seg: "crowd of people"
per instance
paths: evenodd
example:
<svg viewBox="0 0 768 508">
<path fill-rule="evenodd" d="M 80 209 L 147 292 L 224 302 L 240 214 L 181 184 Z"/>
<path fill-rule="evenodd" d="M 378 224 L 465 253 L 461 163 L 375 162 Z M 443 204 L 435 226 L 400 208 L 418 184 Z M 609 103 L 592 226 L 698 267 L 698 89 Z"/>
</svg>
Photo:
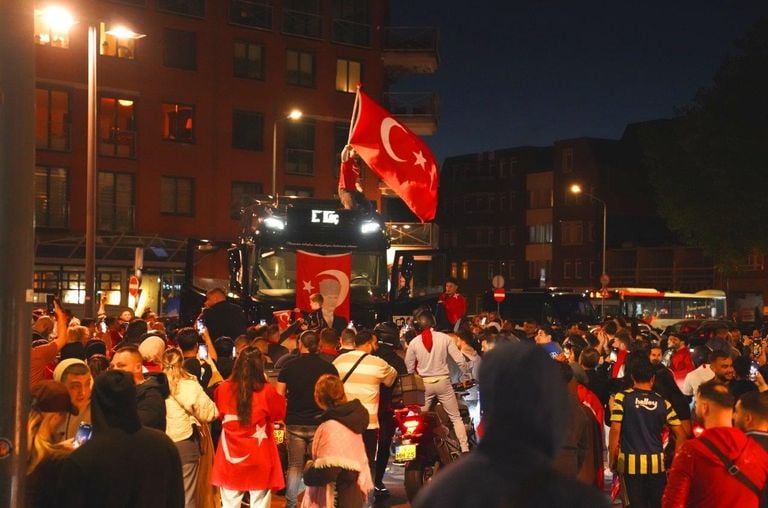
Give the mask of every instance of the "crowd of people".
<svg viewBox="0 0 768 508">
<path fill-rule="evenodd" d="M 27 505 L 32 506 L 102 506 L 213 507 L 270 507 L 273 492 L 284 492 L 286 507 L 367 506 L 389 493 L 383 481 L 396 428 L 392 390 L 400 376 L 416 373 L 424 380 L 426 405 L 441 402 L 465 457 L 435 477 L 416 499 L 415 506 L 607 506 L 611 496 L 628 507 L 757 506 L 766 489 L 768 472 L 768 386 L 765 380 L 765 341 L 758 335 L 746 337 L 724 328 L 704 344 L 691 349 L 682 335 L 658 337 L 616 318 L 589 329 L 578 323 L 556 329 L 531 319 L 516 324 L 491 312 L 470 317 L 452 279 L 436 310 L 421 309 L 402 327 L 386 322 L 369 329 L 335 329 L 314 313 L 298 314 L 292 326 L 248 325 L 242 310 L 219 289 L 210 290 L 197 327 L 167 330 L 152 312 L 80 321 L 56 304 L 53 315 L 36 312 L 33 318 L 30 381 L 33 403 L 28 422 Z M 452 384 L 473 379 L 479 382 L 465 399 L 482 438 L 478 447 L 471 451 Z"/>
</svg>

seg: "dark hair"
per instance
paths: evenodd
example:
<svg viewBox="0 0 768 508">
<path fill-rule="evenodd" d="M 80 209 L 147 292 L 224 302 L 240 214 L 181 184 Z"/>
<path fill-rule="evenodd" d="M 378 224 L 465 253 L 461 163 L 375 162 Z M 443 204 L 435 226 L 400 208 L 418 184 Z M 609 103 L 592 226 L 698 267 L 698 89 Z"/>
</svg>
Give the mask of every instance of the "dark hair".
<svg viewBox="0 0 768 508">
<path fill-rule="evenodd" d="M 236 358 L 230 379 L 236 385 L 237 401 L 237 410 L 238 418 L 242 426 L 249 426 L 251 423 L 251 415 L 253 392 L 258 392 L 262 390 L 265 383 L 265 379 L 262 354 L 260 350 L 253 346 L 248 346 L 241 351 Z"/>
<path fill-rule="evenodd" d="M 626 362 L 626 366 L 632 379 L 636 382 L 641 383 L 649 382 L 655 374 L 655 369 L 647 355 L 637 353 L 628 355 Z"/>
<path fill-rule="evenodd" d="M 727 386 L 713 379 L 699 385 L 697 393 L 700 399 L 704 399 L 724 409 L 732 409 L 736 401 L 734 396 L 729 391 Z"/>
<path fill-rule="evenodd" d="M 731 353 L 717 349 L 710 352 L 708 356 L 708 362 L 711 364 L 720 359 L 726 359 L 730 358 L 730 354 Z"/>
<path fill-rule="evenodd" d="M 331 345 L 337 348 L 339 340 L 339 336 L 335 329 L 331 328 L 324 328 L 320 331 L 319 338 L 320 342 L 327 345 Z"/>
<path fill-rule="evenodd" d="M 629 349 L 632 339 L 630 334 L 627 330 L 623 329 L 616 332 L 615 335 L 615 339 L 621 342 Z"/>
<path fill-rule="evenodd" d="M 90 371 L 91 375 L 94 379 L 102 373 L 109 369 L 109 359 L 103 354 L 93 354 L 88 358 L 87 363 L 88 367 Z"/>
<path fill-rule="evenodd" d="M 445 283 L 452 283 L 458 286 L 458 282 L 457 278 L 453 277 L 449 277 L 445 279 Z"/>
<path fill-rule="evenodd" d="M 175 338 L 178 346 L 184 352 L 191 351 L 196 348 L 200 340 L 199 334 L 195 328 L 191 327 L 185 327 L 178 330 Z"/>
<path fill-rule="evenodd" d="M 603 330 L 606 334 L 610 335 L 614 335 L 618 332 L 618 328 L 617 324 L 613 321 L 607 321 L 603 326 Z"/>
<path fill-rule="evenodd" d="M 594 369 L 599 363 L 600 355 L 597 349 L 593 347 L 586 347 L 582 352 L 579 357 L 580 363 L 586 368 L 590 369 Z"/>
<path fill-rule="evenodd" d="M 355 338 L 355 346 L 361 346 L 371 341 L 373 337 L 373 333 L 369 330 L 364 329 L 357 332 Z"/>
<path fill-rule="evenodd" d="M 751 391 L 742 395 L 739 400 L 741 405 L 741 409 L 749 412 L 756 416 L 759 419 L 764 420 L 768 420 L 768 392 Z"/>
<path fill-rule="evenodd" d="M 748 378 L 751 365 L 753 361 L 747 356 L 738 356 L 733 362 L 733 366 L 735 374 L 740 378 Z"/>
<path fill-rule="evenodd" d="M 141 363 L 143 362 L 143 358 L 137 346 L 132 344 L 130 344 L 118 348 L 115 352 L 115 354 L 121 353 L 125 353 L 129 354 L 135 358 Z"/>
<path fill-rule="evenodd" d="M 300 334 L 299 339 L 304 347 L 312 354 L 317 353 L 319 348 L 319 340 L 318 336 L 315 332 L 310 330 L 306 330 Z"/>
<path fill-rule="evenodd" d="M 564 362 L 559 362 L 555 362 L 559 365 L 563 380 L 567 385 L 574 378 L 574 374 L 573 370 L 569 364 Z"/>
<path fill-rule="evenodd" d="M 137 344 L 141 342 L 141 337 L 148 332 L 148 327 L 146 321 L 139 319 L 135 319 L 128 323 L 125 334 L 124 339 L 125 343 L 133 343 Z"/>
<path fill-rule="evenodd" d="M 219 336 L 213 343 L 216 353 L 219 358 L 227 358 L 231 359 L 233 355 L 234 342 L 231 337 L 225 336 Z"/>
</svg>

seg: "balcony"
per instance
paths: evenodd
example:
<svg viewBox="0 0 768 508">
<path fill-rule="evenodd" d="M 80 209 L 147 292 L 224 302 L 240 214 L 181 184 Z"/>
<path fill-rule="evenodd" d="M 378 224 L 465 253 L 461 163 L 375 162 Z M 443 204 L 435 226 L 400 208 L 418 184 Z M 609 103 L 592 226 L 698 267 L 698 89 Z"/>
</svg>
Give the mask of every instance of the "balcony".
<svg viewBox="0 0 768 508">
<path fill-rule="evenodd" d="M 396 73 L 407 73 L 432 74 L 437 70 L 439 62 L 439 33 L 436 28 L 422 27 L 384 27 L 382 37 L 382 59 L 385 67 Z"/>
<path fill-rule="evenodd" d="M 428 248 L 433 249 L 438 247 L 439 232 L 437 224 L 427 223 L 400 223 L 388 222 L 386 227 L 391 239 L 391 248 L 396 249 L 418 249 Z"/>
<path fill-rule="evenodd" d="M 385 93 L 384 100 L 386 109 L 394 115 L 413 132 L 418 135 L 431 135 L 435 133 L 438 127 L 439 119 L 439 101 L 436 95 L 430 92 L 392 92 Z"/>
</svg>

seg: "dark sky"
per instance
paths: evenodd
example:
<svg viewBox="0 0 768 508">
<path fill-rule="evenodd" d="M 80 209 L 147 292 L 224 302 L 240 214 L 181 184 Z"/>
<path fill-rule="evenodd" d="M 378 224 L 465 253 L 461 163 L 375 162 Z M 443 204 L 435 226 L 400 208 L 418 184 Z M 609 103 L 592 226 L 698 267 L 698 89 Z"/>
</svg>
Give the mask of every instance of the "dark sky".
<svg viewBox="0 0 768 508">
<path fill-rule="evenodd" d="M 676 108 L 689 102 L 699 87 L 708 85 L 734 40 L 746 33 L 759 16 L 768 14 L 768 0 L 644 0 L 513 0 L 507 1 L 391 0 L 391 26 L 437 26 L 441 33 L 440 67 L 435 75 L 403 77 L 394 87 L 399 91 L 435 91 L 442 105 L 438 133 L 425 139 L 441 163 L 446 156 L 525 145 L 550 145 L 556 140 L 585 136 L 620 138 L 627 123 L 671 116 Z"/>
</svg>

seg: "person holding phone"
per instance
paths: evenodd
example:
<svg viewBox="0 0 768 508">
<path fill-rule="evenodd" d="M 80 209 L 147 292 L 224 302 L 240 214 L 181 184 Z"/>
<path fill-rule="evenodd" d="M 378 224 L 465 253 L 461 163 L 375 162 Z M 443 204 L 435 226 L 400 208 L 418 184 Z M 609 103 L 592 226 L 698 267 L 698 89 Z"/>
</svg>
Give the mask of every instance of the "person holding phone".
<svg viewBox="0 0 768 508">
<path fill-rule="evenodd" d="M 60 383 L 65 387 L 69 394 L 71 402 L 78 410 L 78 415 L 68 414 L 65 420 L 57 430 L 57 438 L 61 441 L 73 438 L 81 423 L 91 424 L 91 395 L 93 380 L 89 367 L 85 362 L 79 359 L 71 358 L 60 361 L 54 370 L 54 380 Z"/>
<path fill-rule="evenodd" d="M 54 362 L 60 350 L 66 345 L 68 338 L 67 330 L 68 328 L 66 315 L 57 301 L 54 301 L 54 312 L 56 320 L 56 337 L 46 344 L 40 345 L 32 348 L 30 363 L 30 387 L 33 388 L 45 378 L 48 366 Z M 37 320 L 46 319 L 51 320 L 46 316 L 42 316 Z"/>
</svg>

